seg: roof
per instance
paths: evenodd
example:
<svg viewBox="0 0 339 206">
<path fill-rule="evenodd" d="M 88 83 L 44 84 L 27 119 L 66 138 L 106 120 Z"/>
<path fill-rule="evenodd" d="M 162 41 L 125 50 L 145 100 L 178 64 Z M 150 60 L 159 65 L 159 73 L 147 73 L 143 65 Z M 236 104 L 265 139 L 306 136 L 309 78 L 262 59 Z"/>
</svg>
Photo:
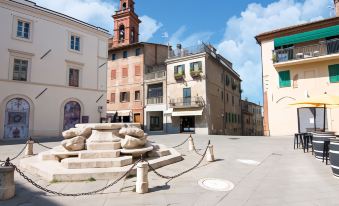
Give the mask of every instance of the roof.
<svg viewBox="0 0 339 206">
<path fill-rule="evenodd" d="M 8 0 L 11 2 L 18 4 L 44 12 L 51 14 L 55 16 L 60 17 L 65 19 L 76 23 L 87 27 L 89 28 L 105 34 L 106 35 L 110 35 L 108 30 L 104 29 L 77 19 L 67 15 L 57 12 L 41 6 L 37 5 L 35 2 L 27 0 Z"/>
<path fill-rule="evenodd" d="M 126 45 L 119 46 L 117 47 L 113 47 L 109 48 L 109 50 L 107 51 L 111 52 L 109 51 L 114 51 L 124 49 L 138 46 L 149 45 L 154 45 L 168 47 L 167 45 L 160 44 L 156 43 L 144 42 L 139 42 L 135 43 Z"/>
<path fill-rule="evenodd" d="M 259 45 L 262 41 L 266 40 L 270 40 L 276 38 L 295 34 L 314 30 L 328 27 L 338 25 L 339 23 L 339 17 L 332 17 L 334 18 L 329 18 L 317 21 L 310 22 L 302 24 L 292 26 L 278 29 L 260 34 L 255 37 Z"/>
</svg>

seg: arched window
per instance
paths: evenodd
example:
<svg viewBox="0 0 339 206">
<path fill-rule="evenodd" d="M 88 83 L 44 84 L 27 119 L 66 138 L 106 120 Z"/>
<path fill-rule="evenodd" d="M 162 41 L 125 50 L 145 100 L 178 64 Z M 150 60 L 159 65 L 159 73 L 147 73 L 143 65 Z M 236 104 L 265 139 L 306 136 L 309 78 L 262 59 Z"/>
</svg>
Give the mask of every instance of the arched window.
<svg viewBox="0 0 339 206">
<path fill-rule="evenodd" d="M 125 10 L 127 9 L 127 5 L 125 1 L 122 6 L 122 9 Z"/>
<path fill-rule="evenodd" d="M 75 125 L 80 123 L 81 113 L 81 107 L 79 103 L 75 101 L 70 101 L 66 103 L 64 107 L 64 120 L 63 129 L 66 130 L 70 129 L 75 127 Z"/>
<path fill-rule="evenodd" d="M 130 37 L 131 39 L 131 43 L 134 43 L 135 41 L 135 31 L 133 26 L 131 29 L 131 37 Z"/>
<path fill-rule="evenodd" d="M 123 42 L 125 38 L 125 26 L 123 25 L 122 24 L 119 28 L 119 42 Z"/>
</svg>

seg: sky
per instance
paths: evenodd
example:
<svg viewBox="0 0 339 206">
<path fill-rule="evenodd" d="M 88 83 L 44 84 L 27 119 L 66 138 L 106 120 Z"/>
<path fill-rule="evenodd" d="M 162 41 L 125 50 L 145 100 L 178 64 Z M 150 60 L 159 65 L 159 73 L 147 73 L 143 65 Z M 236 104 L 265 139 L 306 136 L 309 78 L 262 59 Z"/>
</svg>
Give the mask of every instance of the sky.
<svg viewBox="0 0 339 206">
<path fill-rule="evenodd" d="M 254 38 L 258 34 L 275 29 L 330 17 L 334 15 L 334 10 L 328 7 L 333 6 L 333 0 L 212 0 L 135 0 L 135 9 L 142 22 L 140 26 L 140 41 L 146 41 L 165 44 L 169 43 L 174 46 L 179 42 L 185 47 L 196 45 L 201 41 L 212 44 L 217 48 L 218 52 L 232 62 L 235 70 L 240 74 L 242 81 L 243 99 L 247 98 L 251 101 L 262 104 L 262 81 L 261 72 L 262 68 L 260 47 L 256 42 Z M 120 0 L 33 0 L 39 5 L 68 15 L 103 28 L 108 30 L 112 35 L 113 25 L 113 20 L 111 16 L 118 7 Z"/>
</svg>

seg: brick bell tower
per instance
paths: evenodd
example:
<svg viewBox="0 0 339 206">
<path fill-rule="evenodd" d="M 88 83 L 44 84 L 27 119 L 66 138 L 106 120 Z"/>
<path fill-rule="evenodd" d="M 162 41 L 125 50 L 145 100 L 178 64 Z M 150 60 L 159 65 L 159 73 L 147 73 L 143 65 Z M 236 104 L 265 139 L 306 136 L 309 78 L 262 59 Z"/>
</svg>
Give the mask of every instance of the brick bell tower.
<svg viewBox="0 0 339 206">
<path fill-rule="evenodd" d="M 113 16 L 114 22 L 114 26 L 113 45 L 111 46 L 115 47 L 127 45 L 135 43 L 139 41 L 139 25 L 141 22 L 139 19 L 138 15 L 134 12 L 134 4 L 135 4 L 133 0 L 120 0 L 120 6 L 119 10 L 115 12 Z"/>
</svg>

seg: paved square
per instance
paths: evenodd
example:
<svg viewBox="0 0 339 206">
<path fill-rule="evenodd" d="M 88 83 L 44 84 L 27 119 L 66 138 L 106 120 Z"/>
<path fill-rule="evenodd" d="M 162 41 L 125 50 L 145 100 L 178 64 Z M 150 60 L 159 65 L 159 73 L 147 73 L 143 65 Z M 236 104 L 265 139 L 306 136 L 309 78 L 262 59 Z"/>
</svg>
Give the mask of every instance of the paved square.
<svg viewBox="0 0 339 206">
<path fill-rule="evenodd" d="M 150 192 L 143 195 L 136 194 L 134 190 L 136 178 L 132 177 L 128 178 L 100 194 L 91 196 L 77 197 L 60 197 L 47 194 L 35 188 L 15 173 L 16 191 L 16 197 L 8 201 L 0 202 L 0 206 L 19 205 L 25 206 L 34 205 L 52 206 L 57 205 L 93 205 L 97 206 L 110 205 L 181 205 L 185 206 L 194 205 L 290 205 L 300 206 L 305 205 L 339 205 L 339 180 L 333 177 L 330 166 L 326 165 L 320 161 L 316 160 L 310 153 L 305 153 L 301 150 L 293 150 L 293 137 L 241 137 L 219 136 L 205 136 L 193 135 L 196 146 L 202 152 L 211 138 L 217 161 L 209 163 L 204 160 L 198 168 L 182 176 L 170 181 L 160 178 L 152 172 L 149 173 L 149 184 Z M 25 173 L 38 183 L 52 190 L 65 193 L 71 193 L 86 192 L 101 188 L 113 181 L 102 181 L 67 183 L 51 183 L 45 181 L 35 174 Z M 188 152 L 188 143 L 176 149 L 183 154 L 184 160 L 178 163 L 157 170 L 164 175 L 174 175 L 191 167 L 199 161 L 200 156 L 192 152 Z M 216 178 L 231 181 L 235 186 L 233 190 L 227 192 L 207 190 L 199 186 L 198 181 L 204 178 Z M 0 142 L 0 159 L 2 160 L 9 156 L 13 157 L 24 145 L 13 142 Z M 150 137 L 150 140 L 170 146 L 176 145 L 183 141 L 189 135 L 161 135 Z M 34 145 L 34 151 L 38 152 L 47 150 L 38 145 Z M 47 146 L 56 146 L 60 142 L 47 142 Z M 17 159 L 13 163 L 18 164 Z"/>
</svg>

